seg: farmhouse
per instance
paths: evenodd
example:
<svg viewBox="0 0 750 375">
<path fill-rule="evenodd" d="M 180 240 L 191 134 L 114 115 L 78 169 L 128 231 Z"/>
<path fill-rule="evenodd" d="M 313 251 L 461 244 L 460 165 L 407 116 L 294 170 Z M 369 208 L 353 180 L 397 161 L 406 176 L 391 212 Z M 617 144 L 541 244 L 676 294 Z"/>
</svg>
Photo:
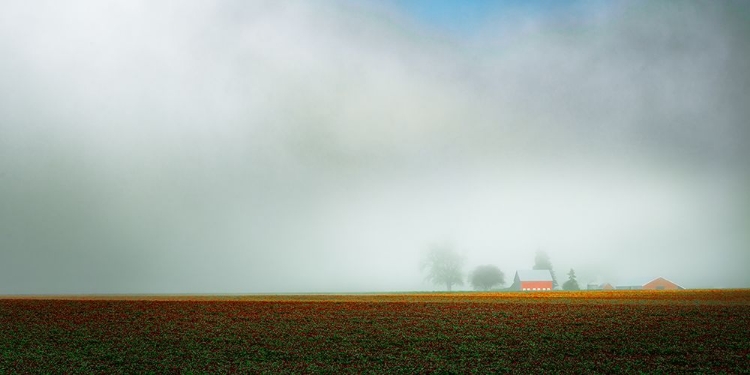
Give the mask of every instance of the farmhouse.
<svg viewBox="0 0 750 375">
<path fill-rule="evenodd" d="M 652 290 L 680 290 L 684 288 L 662 277 L 659 277 L 647 283 L 643 287 L 643 289 Z"/>
<path fill-rule="evenodd" d="M 641 281 L 624 283 L 617 286 L 616 289 L 633 290 L 679 290 L 684 288 L 662 277 L 657 278 L 649 281 Z"/>
<path fill-rule="evenodd" d="M 509 290 L 530 291 L 553 290 L 553 279 L 549 270 L 517 270 L 515 276 L 514 281 Z"/>
</svg>

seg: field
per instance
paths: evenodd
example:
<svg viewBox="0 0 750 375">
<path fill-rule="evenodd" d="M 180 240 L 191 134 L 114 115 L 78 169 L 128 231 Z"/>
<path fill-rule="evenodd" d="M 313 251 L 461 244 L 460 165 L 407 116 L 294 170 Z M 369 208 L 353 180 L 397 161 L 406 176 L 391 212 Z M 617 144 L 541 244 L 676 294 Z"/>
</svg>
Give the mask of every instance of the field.
<svg viewBox="0 0 750 375">
<path fill-rule="evenodd" d="M 236 296 L 23 297 L 0 298 L 0 373 L 202 373 L 206 372 L 313 373 L 477 373 L 500 372 L 535 373 L 622 373 L 659 372 L 750 373 L 750 290 L 727 290 L 719 291 L 658 291 L 404 294 L 364 295 Z"/>
</svg>

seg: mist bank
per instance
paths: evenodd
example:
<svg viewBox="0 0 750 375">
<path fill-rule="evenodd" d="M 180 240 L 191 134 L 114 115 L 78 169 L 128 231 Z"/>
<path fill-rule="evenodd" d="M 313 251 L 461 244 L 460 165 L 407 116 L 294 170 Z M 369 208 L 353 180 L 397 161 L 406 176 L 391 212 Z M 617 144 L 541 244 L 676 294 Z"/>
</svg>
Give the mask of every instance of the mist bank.
<svg viewBox="0 0 750 375">
<path fill-rule="evenodd" d="M 197 293 L 385 291 L 433 289 L 419 272 L 418 261 L 430 244 L 448 242 L 468 255 L 470 269 L 479 264 L 496 264 L 508 275 L 532 265 L 534 250 L 545 249 L 560 274 L 575 267 L 580 282 L 664 276 L 686 287 L 749 287 L 750 278 L 741 265 L 750 264 L 750 225 L 748 131 L 748 7 L 740 3 L 685 3 L 576 4 L 546 12 L 518 8 L 496 11 L 470 34 L 441 33 L 393 4 L 276 2 L 185 2 L 178 5 L 129 2 L 10 3 L 0 6 L 0 101 L 0 293 Z"/>
</svg>

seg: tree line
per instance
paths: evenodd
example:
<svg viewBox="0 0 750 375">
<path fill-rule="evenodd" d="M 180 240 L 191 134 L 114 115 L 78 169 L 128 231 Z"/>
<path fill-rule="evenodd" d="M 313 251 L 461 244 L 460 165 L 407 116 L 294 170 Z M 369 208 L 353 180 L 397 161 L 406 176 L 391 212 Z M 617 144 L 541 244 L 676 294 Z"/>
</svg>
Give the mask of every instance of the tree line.
<svg viewBox="0 0 750 375">
<path fill-rule="evenodd" d="M 449 246 L 442 245 L 433 247 L 428 251 L 421 263 L 421 270 L 426 273 L 426 280 L 437 285 L 445 285 L 447 290 L 451 291 L 454 286 L 464 286 L 464 269 L 467 258 Z M 494 265 L 488 264 L 478 266 L 468 274 L 468 281 L 475 290 L 487 291 L 505 284 L 505 275 L 501 269 Z M 547 253 L 538 249 L 535 255 L 533 270 L 549 270 L 553 280 L 553 288 L 557 289 L 559 285 L 550 259 Z M 575 271 L 571 268 L 568 274 L 568 280 L 562 284 L 562 290 L 581 290 L 576 279 Z"/>
</svg>

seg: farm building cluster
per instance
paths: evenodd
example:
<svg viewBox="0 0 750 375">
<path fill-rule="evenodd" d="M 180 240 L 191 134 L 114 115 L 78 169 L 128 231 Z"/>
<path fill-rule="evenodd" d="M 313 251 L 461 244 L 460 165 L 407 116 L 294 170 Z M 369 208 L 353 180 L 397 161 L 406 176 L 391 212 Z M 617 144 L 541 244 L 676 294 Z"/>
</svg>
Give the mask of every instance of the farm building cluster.
<svg viewBox="0 0 750 375">
<path fill-rule="evenodd" d="M 518 270 L 515 275 L 513 283 L 509 288 L 510 290 L 523 291 L 547 291 L 555 289 L 552 275 L 549 270 Z M 609 283 L 592 283 L 588 284 L 586 289 L 591 290 L 680 290 L 685 288 L 673 282 L 662 277 L 658 277 L 654 279 L 621 283 L 616 285 Z"/>
<path fill-rule="evenodd" d="M 591 283 L 587 285 L 587 289 L 592 290 L 667 290 L 680 290 L 685 288 L 673 282 L 662 277 L 658 277 L 650 281 L 646 280 L 626 282 L 615 285 L 608 283 L 599 284 L 595 283 Z"/>
</svg>

